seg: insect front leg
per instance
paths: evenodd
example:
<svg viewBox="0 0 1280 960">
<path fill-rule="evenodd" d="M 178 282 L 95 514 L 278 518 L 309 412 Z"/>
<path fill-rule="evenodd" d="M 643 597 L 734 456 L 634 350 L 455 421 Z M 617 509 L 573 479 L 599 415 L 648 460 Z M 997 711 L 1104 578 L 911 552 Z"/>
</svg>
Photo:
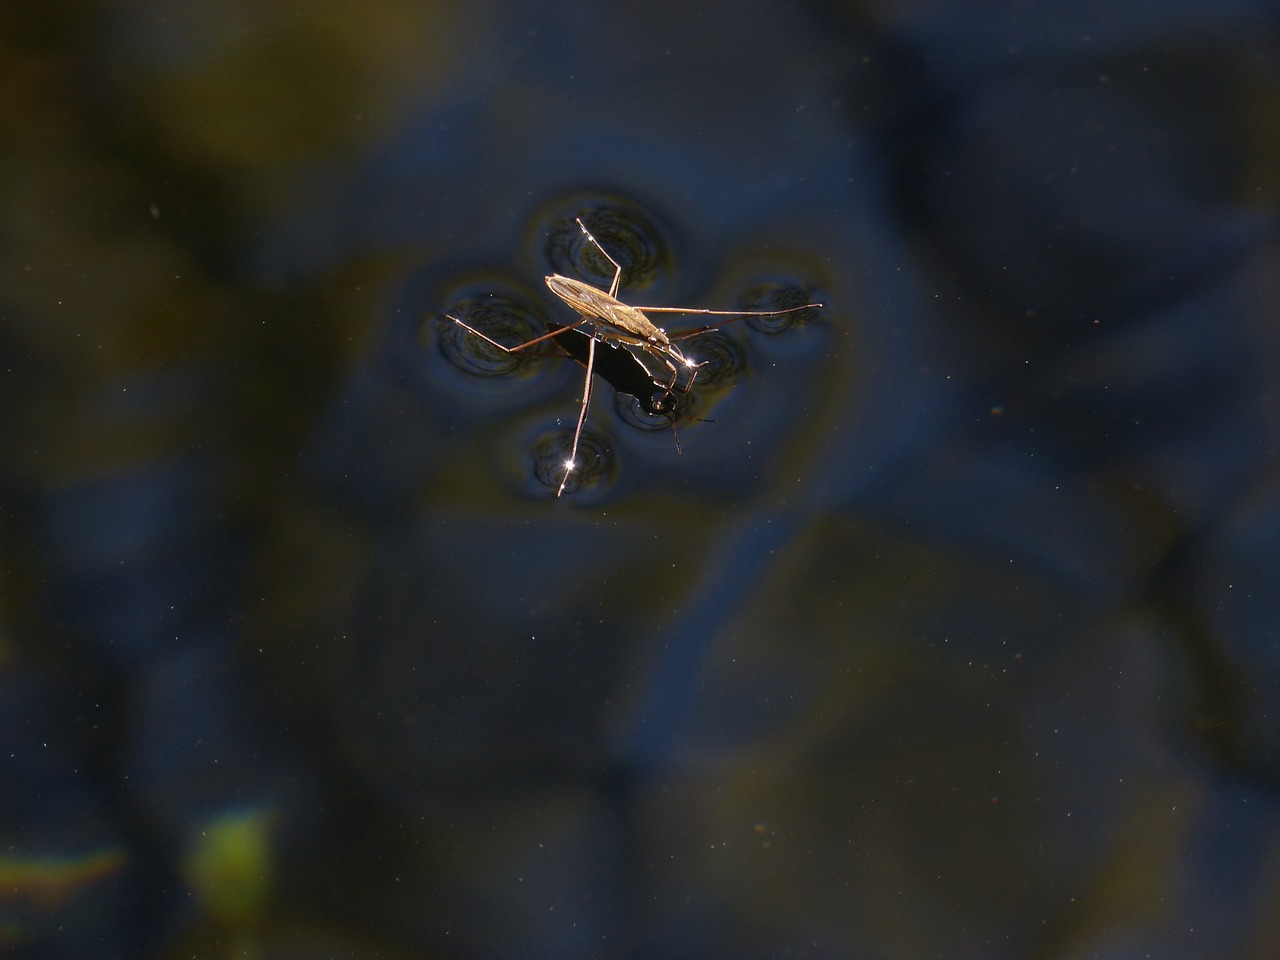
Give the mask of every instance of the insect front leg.
<svg viewBox="0 0 1280 960">
<path fill-rule="evenodd" d="M 596 248 L 615 268 L 614 276 L 608 292 L 610 298 L 616 298 L 620 284 L 622 268 L 618 262 L 607 252 L 586 227 L 581 218 L 576 218 L 576 222 L 586 236 Z"/>
</svg>

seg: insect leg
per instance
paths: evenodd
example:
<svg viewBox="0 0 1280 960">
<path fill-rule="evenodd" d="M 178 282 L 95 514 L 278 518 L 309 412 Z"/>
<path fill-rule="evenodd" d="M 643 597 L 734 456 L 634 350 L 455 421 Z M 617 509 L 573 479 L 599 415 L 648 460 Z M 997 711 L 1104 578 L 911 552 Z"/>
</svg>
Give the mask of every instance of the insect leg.
<svg viewBox="0 0 1280 960">
<path fill-rule="evenodd" d="M 824 305 L 815 303 L 773 311 L 728 311 L 700 309 L 658 307 L 636 307 L 643 312 L 683 313 L 697 315 L 725 316 L 731 318 L 725 320 L 695 328 L 667 333 L 668 338 L 673 341 L 677 341 L 705 333 L 746 317 L 757 316 L 777 316 L 814 308 L 819 308 Z"/>
<path fill-rule="evenodd" d="M 574 434 L 570 455 L 565 465 L 565 472 L 556 494 L 557 498 L 562 495 L 568 482 L 570 475 L 576 466 L 576 458 L 580 439 L 588 409 L 591 395 L 596 344 L 596 338 L 592 336 L 588 346 L 588 354 L 582 403 Z"/>
<path fill-rule="evenodd" d="M 509 354 L 518 352 L 556 336 L 563 332 L 577 327 L 590 318 L 582 317 L 572 323 L 563 326 L 515 346 L 509 347 L 491 338 L 458 318 L 445 314 L 446 318 L 451 320 L 470 333 L 489 344 Z"/>
<path fill-rule="evenodd" d="M 586 227 L 581 218 L 575 218 L 582 231 L 597 249 L 615 268 L 614 277 L 608 292 L 611 299 L 616 297 L 619 288 L 622 269 L 620 265 L 601 245 Z"/>
</svg>

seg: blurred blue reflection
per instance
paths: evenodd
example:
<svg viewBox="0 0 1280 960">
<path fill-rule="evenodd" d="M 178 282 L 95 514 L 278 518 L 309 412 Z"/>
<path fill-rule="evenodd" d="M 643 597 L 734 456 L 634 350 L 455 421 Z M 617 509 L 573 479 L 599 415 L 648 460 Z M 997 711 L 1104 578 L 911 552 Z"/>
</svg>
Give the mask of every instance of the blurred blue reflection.
<svg viewBox="0 0 1280 960">
<path fill-rule="evenodd" d="M 959 4 L 462 5 L 385 2 L 359 10 L 81 4 L 73 14 L 10 13 L 3 46 L 10 134 L 1 348 L 7 449 L 0 468 L 3 557 L 0 946 L 19 957 L 341 954 L 478 957 L 1272 956 L 1276 951 L 1277 643 L 1276 301 L 1280 20 L 1266 3 Z M 559 501 L 542 459 L 577 422 L 584 370 L 555 350 L 500 368 L 467 355 L 448 312 L 535 332 L 574 318 L 542 285 L 552 271 L 607 286 L 609 270 L 580 247 L 579 216 L 619 251 L 627 304 L 747 310 L 766 290 L 800 292 L 828 306 L 795 325 L 734 324 L 684 344 L 707 367 L 675 424 L 647 424 L 635 386 L 598 379 L 584 437 L 600 469 Z M 671 331 L 700 325 L 699 318 L 654 314 Z"/>
</svg>

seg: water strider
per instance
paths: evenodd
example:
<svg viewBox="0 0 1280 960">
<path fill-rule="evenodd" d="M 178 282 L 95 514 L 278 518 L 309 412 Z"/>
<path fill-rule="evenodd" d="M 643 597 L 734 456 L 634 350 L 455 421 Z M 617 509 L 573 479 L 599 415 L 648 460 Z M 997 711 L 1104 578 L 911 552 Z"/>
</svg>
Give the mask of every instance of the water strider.
<svg viewBox="0 0 1280 960">
<path fill-rule="evenodd" d="M 747 316 L 776 316 L 822 307 L 818 302 L 773 311 L 747 310 L 730 311 L 680 307 L 630 306 L 617 299 L 623 268 L 593 236 L 581 219 L 575 220 L 586 237 L 614 268 L 614 276 L 607 292 L 586 282 L 556 274 L 545 277 L 547 288 L 579 314 L 579 319 L 512 347 L 501 344 L 457 318 L 446 314 L 447 318 L 490 345 L 509 354 L 519 352 L 586 324 L 590 327 L 585 364 L 586 372 L 582 401 L 570 451 L 556 495 L 562 495 L 574 470 L 581 435 L 589 407 L 598 341 L 635 350 L 632 357 L 654 384 L 669 398 L 678 390 L 685 393 L 691 389 L 697 372 L 707 362 L 697 363 L 686 356 L 676 344 Z M 724 321 L 670 333 L 655 325 L 645 314 L 658 312 L 730 317 Z M 661 361 L 671 376 L 665 384 L 646 367 L 639 354 L 647 355 Z M 679 381 L 681 371 L 689 371 L 689 379 L 681 385 Z"/>
</svg>

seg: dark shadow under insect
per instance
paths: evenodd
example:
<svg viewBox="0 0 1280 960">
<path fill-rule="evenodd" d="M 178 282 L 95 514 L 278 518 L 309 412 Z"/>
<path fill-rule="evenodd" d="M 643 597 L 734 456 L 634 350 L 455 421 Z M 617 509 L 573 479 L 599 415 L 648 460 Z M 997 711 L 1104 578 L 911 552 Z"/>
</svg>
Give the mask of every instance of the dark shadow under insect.
<svg viewBox="0 0 1280 960">
<path fill-rule="evenodd" d="M 611 386 L 616 394 L 632 397 L 637 401 L 639 412 L 646 417 L 662 418 L 670 428 L 679 453 L 680 447 L 676 424 L 682 402 L 688 395 L 687 386 L 667 387 L 631 349 L 606 342 L 612 349 L 595 352 L 592 372 Z M 563 356 L 574 360 L 585 368 L 591 359 L 591 336 L 578 331 L 548 324 L 548 329 L 555 333 L 551 339 Z M 698 417 L 687 417 L 702 422 L 710 422 Z"/>
<path fill-rule="evenodd" d="M 677 393 L 687 393 L 692 387 L 698 371 L 706 362 L 698 363 L 685 356 L 676 344 L 747 316 L 774 316 L 822 307 L 818 302 L 772 311 L 730 311 L 680 307 L 630 306 L 616 299 L 623 268 L 598 242 L 579 217 L 576 222 L 589 241 L 614 267 L 614 276 L 607 292 L 585 282 L 555 274 L 545 277 L 548 288 L 579 314 L 578 319 L 518 345 L 509 347 L 494 340 L 457 317 L 447 317 L 481 340 L 507 353 L 519 352 L 549 340 L 558 340 L 567 332 L 587 325 L 586 359 L 581 361 L 586 370 L 582 401 L 570 452 L 556 496 L 561 496 L 577 463 L 577 452 L 590 401 L 597 356 L 597 342 L 623 348 L 643 371 L 654 390 L 641 403 L 652 403 L 658 394 L 674 408 Z M 723 316 L 729 319 L 695 328 L 669 333 L 652 323 L 645 314 L 658 312 L 697 315 Z M 667 373 L 655 375 L 645 362 L 645 357 L 660 361 Z M 687 379 L 681 380 L 681 373 L 688 373 Z"/>
</svg>

